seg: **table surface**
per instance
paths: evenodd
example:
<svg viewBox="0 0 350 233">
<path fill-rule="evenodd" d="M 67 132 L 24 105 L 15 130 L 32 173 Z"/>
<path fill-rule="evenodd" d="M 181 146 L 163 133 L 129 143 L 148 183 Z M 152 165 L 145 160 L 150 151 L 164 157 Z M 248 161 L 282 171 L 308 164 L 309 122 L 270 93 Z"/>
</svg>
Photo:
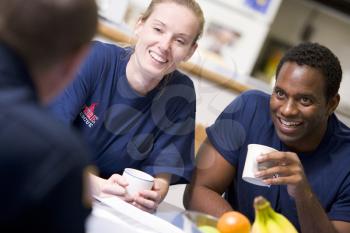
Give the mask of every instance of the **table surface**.
<svg viewBox="0 0 350 233">
<path fill-rule="evenodd" d="M 122 211 L 117 211 L 109 206 L 99 203 L 95 202 L 93 213 L 89 217 L 87 221 L 86 228 L 86 233 L 116 233 L 114 232 L 122 233 L 126 233 L 157 232 L 150 229 L 135 229 L 138 227 L 131 227 L 135 223 L 125 224 L 121 224 L 117 222 L 112 219 L 114 216 L 117 220 L 118 218 L 117 216 L 124 214 Z M 200 233 L 194 226 L 193 224 L 188 222 L 183 216 L 184 210 L 164 201 L 159 205 L 157 212 L 153 215 L 174 225 L 186 233 Z M 111 218 L 96 214 L 98 212 L 95 210 L 103 211 L 107 214 L 109 214 Z M 121 221 L 122 217 L 118 220 Z"/>
</svg>

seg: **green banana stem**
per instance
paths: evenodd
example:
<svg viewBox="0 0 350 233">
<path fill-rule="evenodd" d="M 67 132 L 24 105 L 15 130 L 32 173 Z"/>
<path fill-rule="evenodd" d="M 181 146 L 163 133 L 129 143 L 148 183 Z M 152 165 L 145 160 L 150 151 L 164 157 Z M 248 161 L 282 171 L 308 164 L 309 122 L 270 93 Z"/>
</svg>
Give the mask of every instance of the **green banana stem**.
<svg viewBox="0 0 350 233">
<path fill-rule="evenodd" d="M 256 198 L 254 202 L 255 214 L 255 216 L 256 220 L 257 220 L 263 224 L 267 223 L 266 222 L 269 217 L 270 208 L 271 210 L 270 204 L 266 199 L 260 196 Z"/>
<path fill-rule="evenodd" d="M 279 232 L 289 233 L 298 233 L 297 231 L 291 222 L 284 216 L 283 215 L 276 212 L 274 210 L 271 206 L 269 201 L 267 201 L 264 197 L 260 196 L 255 198 L 254 202 L 254 206 L 256 215 L 256 221 L 260 223 L 262 225 L 266 226 L 267 221 L 273 221 L 283 230 Z M 270 225 L 274 225 L 275 227 L 275 224 L 268 224 Z"/>
<path fill-rule="evenodd" d="M 255 220 L 252 227 L 252 233 L 268 233 L 267 229 L 266 228 L 266 224 L 268 220 L 267 209 L 269 207 L 269 203 L 267 203 L 265 199 L 261 197 L 262 198 L 258 198 L 254 201 L 255 215 Z"/>
</svg>

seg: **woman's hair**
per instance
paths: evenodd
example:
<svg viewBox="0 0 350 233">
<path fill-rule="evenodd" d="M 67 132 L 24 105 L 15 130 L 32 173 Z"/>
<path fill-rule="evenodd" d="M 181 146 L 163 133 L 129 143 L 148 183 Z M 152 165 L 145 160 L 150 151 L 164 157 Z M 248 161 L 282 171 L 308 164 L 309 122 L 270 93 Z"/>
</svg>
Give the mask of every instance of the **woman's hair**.
<svg viewBox="0 0 350 233">
<path fill-rule="evenodd" d="M 158 4 L 165 3 L 174 3 L 179 5 L 184 6 L 191 10 L 196 16 L 198 20 L 199 24 L 198 32 L 193 42 L 195 44 L 200 37 L 202 35 L 205 21 L 202 9 L 201 8 L 198 3 L 194 0 L 152 0 L 150 4 L 146 10 L 142 15 L 140 18 L 141 21 L 146 21 L 153 12 L 155 8 Z"/>
</svg>

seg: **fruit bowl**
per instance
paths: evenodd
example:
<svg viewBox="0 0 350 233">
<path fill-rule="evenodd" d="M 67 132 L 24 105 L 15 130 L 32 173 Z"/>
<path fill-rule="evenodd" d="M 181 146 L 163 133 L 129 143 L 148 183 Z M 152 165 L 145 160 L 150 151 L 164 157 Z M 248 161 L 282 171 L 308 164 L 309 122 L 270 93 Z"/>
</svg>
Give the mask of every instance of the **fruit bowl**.
<svg viewBox="0 0 350 233">
<path fill-rule="evenodd" d="M 210 215 L 194 211 L 185 211 L 183 214 L 187 220 L 188 219 L 197 229 L 196 232 L 201 232 L 214 233 L 218 232 L 216 229 L 218 219 L 217 218 Z"/>
<path fill-rule="evenodd" d="M 198 212 L 194 211 L 185 211 L 184 214 L 190 221 L 198 227 L 203 225 L 208 226 L 216 227 L 218 219 L 216 217 Z"/>
</svg>

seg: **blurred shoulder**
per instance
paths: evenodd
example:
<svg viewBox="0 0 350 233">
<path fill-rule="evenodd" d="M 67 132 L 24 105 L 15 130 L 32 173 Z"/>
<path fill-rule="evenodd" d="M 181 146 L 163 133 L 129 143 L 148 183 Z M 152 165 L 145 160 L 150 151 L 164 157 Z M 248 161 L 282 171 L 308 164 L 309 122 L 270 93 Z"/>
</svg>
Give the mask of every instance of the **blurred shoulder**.
<svg viewBox="0 0 350 233">
<path fill-rule="evenodd" d="M 172 73 L 171 74 L 171 83 L 176 84 L 182 84 L 188 86 L 192 88 L 194 88 L 194 86 L 193 82 L 189 76 L 177 70 L 176 70 Z"/>
<path fill-rule="evenodd" d="M 86 147 L 75 133 L 69 128 L 53 118 L 47 111 L 40 107 L 33 104 L 29 104 L 11 108 L 10 110 L 4 111 L 1 115 L 0 119 L 3 125 L 3 129 L 2 130 L 5 136 L 0 136 L 2 143 L 2 150 L 11 152 L 26 159 L 31 159 L 28 155 L 43 156 L 48 156 L 54 154 L 59 154 L 66 158 L 73 156 L 70 160 L 74 158 L 84 161 L 88 159 Z M 21 155 L 21 152 L 25 152 L 26 156 Z M 15 145 L 17 148 L 14 149 Z"/>
<path fill-rule="evenodd" d="M 249 90 L 242 93 L 241 96 L 247 99 L 252 100 L 256 99 L 257 100 L 264 100 L 264 101 L 269 99 L 270 97 L 270 95 L 262 91 L 253 89 L 251 90 Z"/>
<path fill-rule="evenodd" d="M 122 47 L 116 44 L 108 43 L 96 40 L 91 42 L 91 55 L 100 56 L 108 56 L 112 58 L 117 56 L 128 55 L 132 52 L 132 49 L 129 47 Z"/>
<path fill-rule="evenodd" d="M 232 100 L 230 104 L 226 107 L 222 114 L 225 115 L 232 116 L 230 115 L 241 116 L 244 120 L 247 116 L 252 117 L 254 117 L 257 113 L 259 116 L 266 115 L 267 119 L 268 118 L 269 106 L 270 95 L 259 90 L 250 90 L 243 92 Z"/>
</svg>

